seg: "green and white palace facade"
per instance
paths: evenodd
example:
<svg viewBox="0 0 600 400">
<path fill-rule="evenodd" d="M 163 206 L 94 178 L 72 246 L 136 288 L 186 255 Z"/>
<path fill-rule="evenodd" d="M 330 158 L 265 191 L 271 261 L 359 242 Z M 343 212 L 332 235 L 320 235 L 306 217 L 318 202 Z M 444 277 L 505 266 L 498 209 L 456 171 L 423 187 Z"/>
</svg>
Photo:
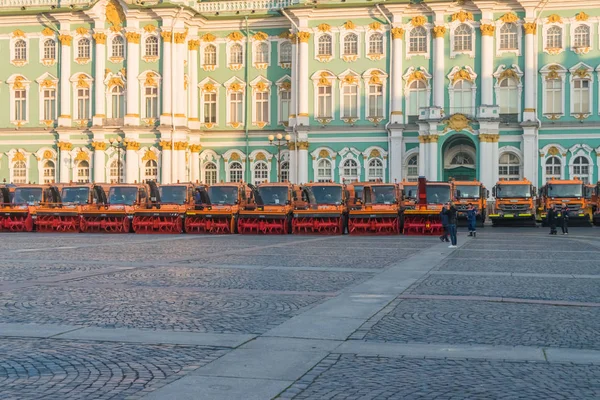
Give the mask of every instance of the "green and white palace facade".
<svg viewBox="0 0 600 400">
<path fill-rule="evenodd" d="M 551 177 L 600 180 L 600 8 L 597 3 L 568 0 L 388 0 L 236 0 L 232 1 L 158 0 L 2 0 L 0 10 L 0 182 L 102 182 L 156 180 L 163 183 L 190 181 L 213 182 L 243 180 L 254 183 L 283 179 L 298 183 L 314 181 L 415 180 L 420 174 L 431 180 L 478 179 L 490 188 L 499 178 L 528 178 L 538 186 Z M 281 133 L 283 140 L 268 140 Z"/>
</svg>

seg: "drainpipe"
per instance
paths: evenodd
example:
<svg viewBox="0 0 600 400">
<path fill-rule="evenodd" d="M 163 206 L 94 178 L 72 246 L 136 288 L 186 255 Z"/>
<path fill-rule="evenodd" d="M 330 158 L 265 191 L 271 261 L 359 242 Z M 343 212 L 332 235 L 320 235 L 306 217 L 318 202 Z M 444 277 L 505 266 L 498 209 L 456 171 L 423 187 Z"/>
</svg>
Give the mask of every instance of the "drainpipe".
<svg viewBox="0 0 600 400">
<path fill-rule="evenodd" d="M 245 172 L 245 180 L 248 184 L 250 181 L 249 149 L 249 126 L 248 122 L 251 117 L 251 109 L 249 112 L 250 104 L 249 99 L 251 94 L 249 84 L 249 73 L 250 51 L 250 47 L 248 21 L 248 17 L 245 15 L 246 46 L 245 57 L 245 83 L 246 87 L 245 92 L 245 116 L 244 120 L 245 132 L 245 150 L 246 156 L 245 165 L 246 163 Z"/>
<path fill-rule="evenodd" d="M 392 23 L 390 19 L 385 14 L 378 4 L 375 4 L 377 9 L 387 22 L 390 27 L 390 33 L 388 42 L 390 51 L 389 49 L 390 55 L 389 60 L 389 93 L 388 97 L 390 106 L 388 121 L 386 124 L 384 129 L 388 132 L 388 155 L 391 151 L 391 133 L 389 127 L 391 123 L 392 115 L 391 105 L 393 85 L 393 76 L 394 78 L 393 69 L 394 58 L 393 49 L 393 39 L 391 33 Z M 388 181 L 391 181 L 391 162 L 390 162 L 387 169 L 388 173 Z M 388 157 L 388 160 L 391 160 L 391 157 Z"/>
<path fill-rule="evenodd" d="M 302 183 L 298 182 L 299 170 L 299 155 L 297 135 L 297 125 L 299 105 L 299 90 L 298 83 L 299 61 L 298 63 L 299 55 L 299 45 L 297 42 L 295 46 L 296 56 L 295 61 L 297 62 L 291 67 L 295 68 L 296 73 L 294 74 L 296 79 L 292 84 L 295 88 L 296 98 L 294 102 L 295 107 L 294 111 L 295 119 L 292 129 L 294 140 L 295 163 L 294 167 L 296 171 L 295 176 L 296 183 Z M 293 20 L 293 19 L 286 14 L 283 8 L 280 9 L 281 14 L 289 20 L 294 27 L 297 34 L 300 30 L 299 27 Z"/>
</svg>

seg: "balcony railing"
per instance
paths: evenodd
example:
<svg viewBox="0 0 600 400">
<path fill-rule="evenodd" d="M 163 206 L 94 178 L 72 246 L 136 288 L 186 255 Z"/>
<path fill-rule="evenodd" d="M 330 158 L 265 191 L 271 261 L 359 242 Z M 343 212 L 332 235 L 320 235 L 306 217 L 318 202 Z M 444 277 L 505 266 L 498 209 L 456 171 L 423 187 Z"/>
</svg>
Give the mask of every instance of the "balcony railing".
<svg viewBox="0 0 600 400">
<path fill-rule="evenodd" d="M 103 121 L 103 126 L 106 127 L 120 127 L 124 126 L 124 118 L 104 118 Z"/>
<path fill-rule="evenodd" d="M 200 2 L 195 7 L 198 11 L 203 13 L 218 12 L 229 12 L 258 10 L 275 10 L 291 6 L 299 3 L 299 0 L 242 0 L 240 1 L 222 1 Z"/>
<path fill-rule="evenodd" d="M 449 110 L 449 115 L 460 114 L 462 114 L 468 117 L 472 118 L 476 116 L 476 108 L 470 107 L 450 107 Z"/>
<path fill-rule="evenodd" d="M 9 8 L 32 7 L 40 7 L 49 8 L 53 6 L 56 8 L 62 7 L 77 6 L 85 6 L 94 2 L 90 0 L 4 0 L 0 2 L 0 8 Z"/>
</svg>

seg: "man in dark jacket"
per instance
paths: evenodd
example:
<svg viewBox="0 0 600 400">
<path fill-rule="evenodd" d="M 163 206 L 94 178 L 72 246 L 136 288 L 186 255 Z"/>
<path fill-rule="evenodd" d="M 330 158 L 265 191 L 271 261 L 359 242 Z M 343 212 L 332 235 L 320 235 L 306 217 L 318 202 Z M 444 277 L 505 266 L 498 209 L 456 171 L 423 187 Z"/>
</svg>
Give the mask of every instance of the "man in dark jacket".
<svg viewBox="0 0 600 400">
<path fill-rule="evenodd" d="M 441 242 L 448 242 L 450 241 L 448 237 L 448 218 L 446 205 L 444 205 L 440 213 L 440 218 L 443 229 L 443 233 L 440 237 Z"/>
<path fill-rule="evenodd" d="M 556 235 L 557 233 L 556 225 L 557 223 L 557 218 L 558 218 L 556 209 L 554 204 L 552 204 L 549 210 L 548 210 L 546 218 L 547 218 L 547 223 L 550 227 L 550 235 Z"/>
<path fill-rule="evenodd" d="M 473 204 L 469 203 L 468 206 L 467 216 L 468 224 L 469 236 L 471 236 L 475 237 L 476 235 L 476 227 L 477 211 Z"/>
<path fill-rule="evenodd" d="M 202 198 L 201 194 L 200 189 L 197 188 L 195 191 L 194 196 L 195 210 L 201 210 L 203 209 L 202 204 Z"/>
<path fill-rule="evenodd" d="M 448 208 L 447 212 L 448 220 L 448 228 L 450 236 L 451 242 L 450 248 L 457 248 L 457 211 L 453 203 L 449 202 L 447 206 Z"/>
<path fill-rule="evenodd" d="M 562 232 L 563 236 L 568 234 L 568 223 L 569 215 L 568 217 L 569 210 L 568 205 L 564 204 L 563 205 L 561 211 L 561 216 L 560 220 Z"/>
</svg>

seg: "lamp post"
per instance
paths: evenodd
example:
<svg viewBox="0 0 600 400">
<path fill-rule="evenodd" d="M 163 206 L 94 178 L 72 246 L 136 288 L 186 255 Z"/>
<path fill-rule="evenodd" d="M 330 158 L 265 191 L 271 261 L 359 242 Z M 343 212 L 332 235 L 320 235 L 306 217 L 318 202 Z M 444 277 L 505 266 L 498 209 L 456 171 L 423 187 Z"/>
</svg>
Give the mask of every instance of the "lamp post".
<svg viewBox="0 0 600 400">
<path fill-rule="evenodd" d="M 115 138 L 110 138 L 109 140 L 111 147 L 113 147 L 117 149 L 118 155 L 117 165 L 118 171 L 117 183 L 120 184 L 121 182 L 121 177 L 122 173 L 121 168 L 122 168 L 121 159 L 121 149 L 123 146 L 123 141 L 120 136 Z"/>
<path fill-rule="evenodd" d="M 268 137 L 270 145 L 277 147 L 278 153 L 278 159 L 277 170 L 278 182 L 281 182 L 281 147 L 288 146 L 291 139 L 291 136 L 288 134 L 285 135 L 285 138 L 280 132 L 276 135 L 269 135 Z"/>
</svg>

